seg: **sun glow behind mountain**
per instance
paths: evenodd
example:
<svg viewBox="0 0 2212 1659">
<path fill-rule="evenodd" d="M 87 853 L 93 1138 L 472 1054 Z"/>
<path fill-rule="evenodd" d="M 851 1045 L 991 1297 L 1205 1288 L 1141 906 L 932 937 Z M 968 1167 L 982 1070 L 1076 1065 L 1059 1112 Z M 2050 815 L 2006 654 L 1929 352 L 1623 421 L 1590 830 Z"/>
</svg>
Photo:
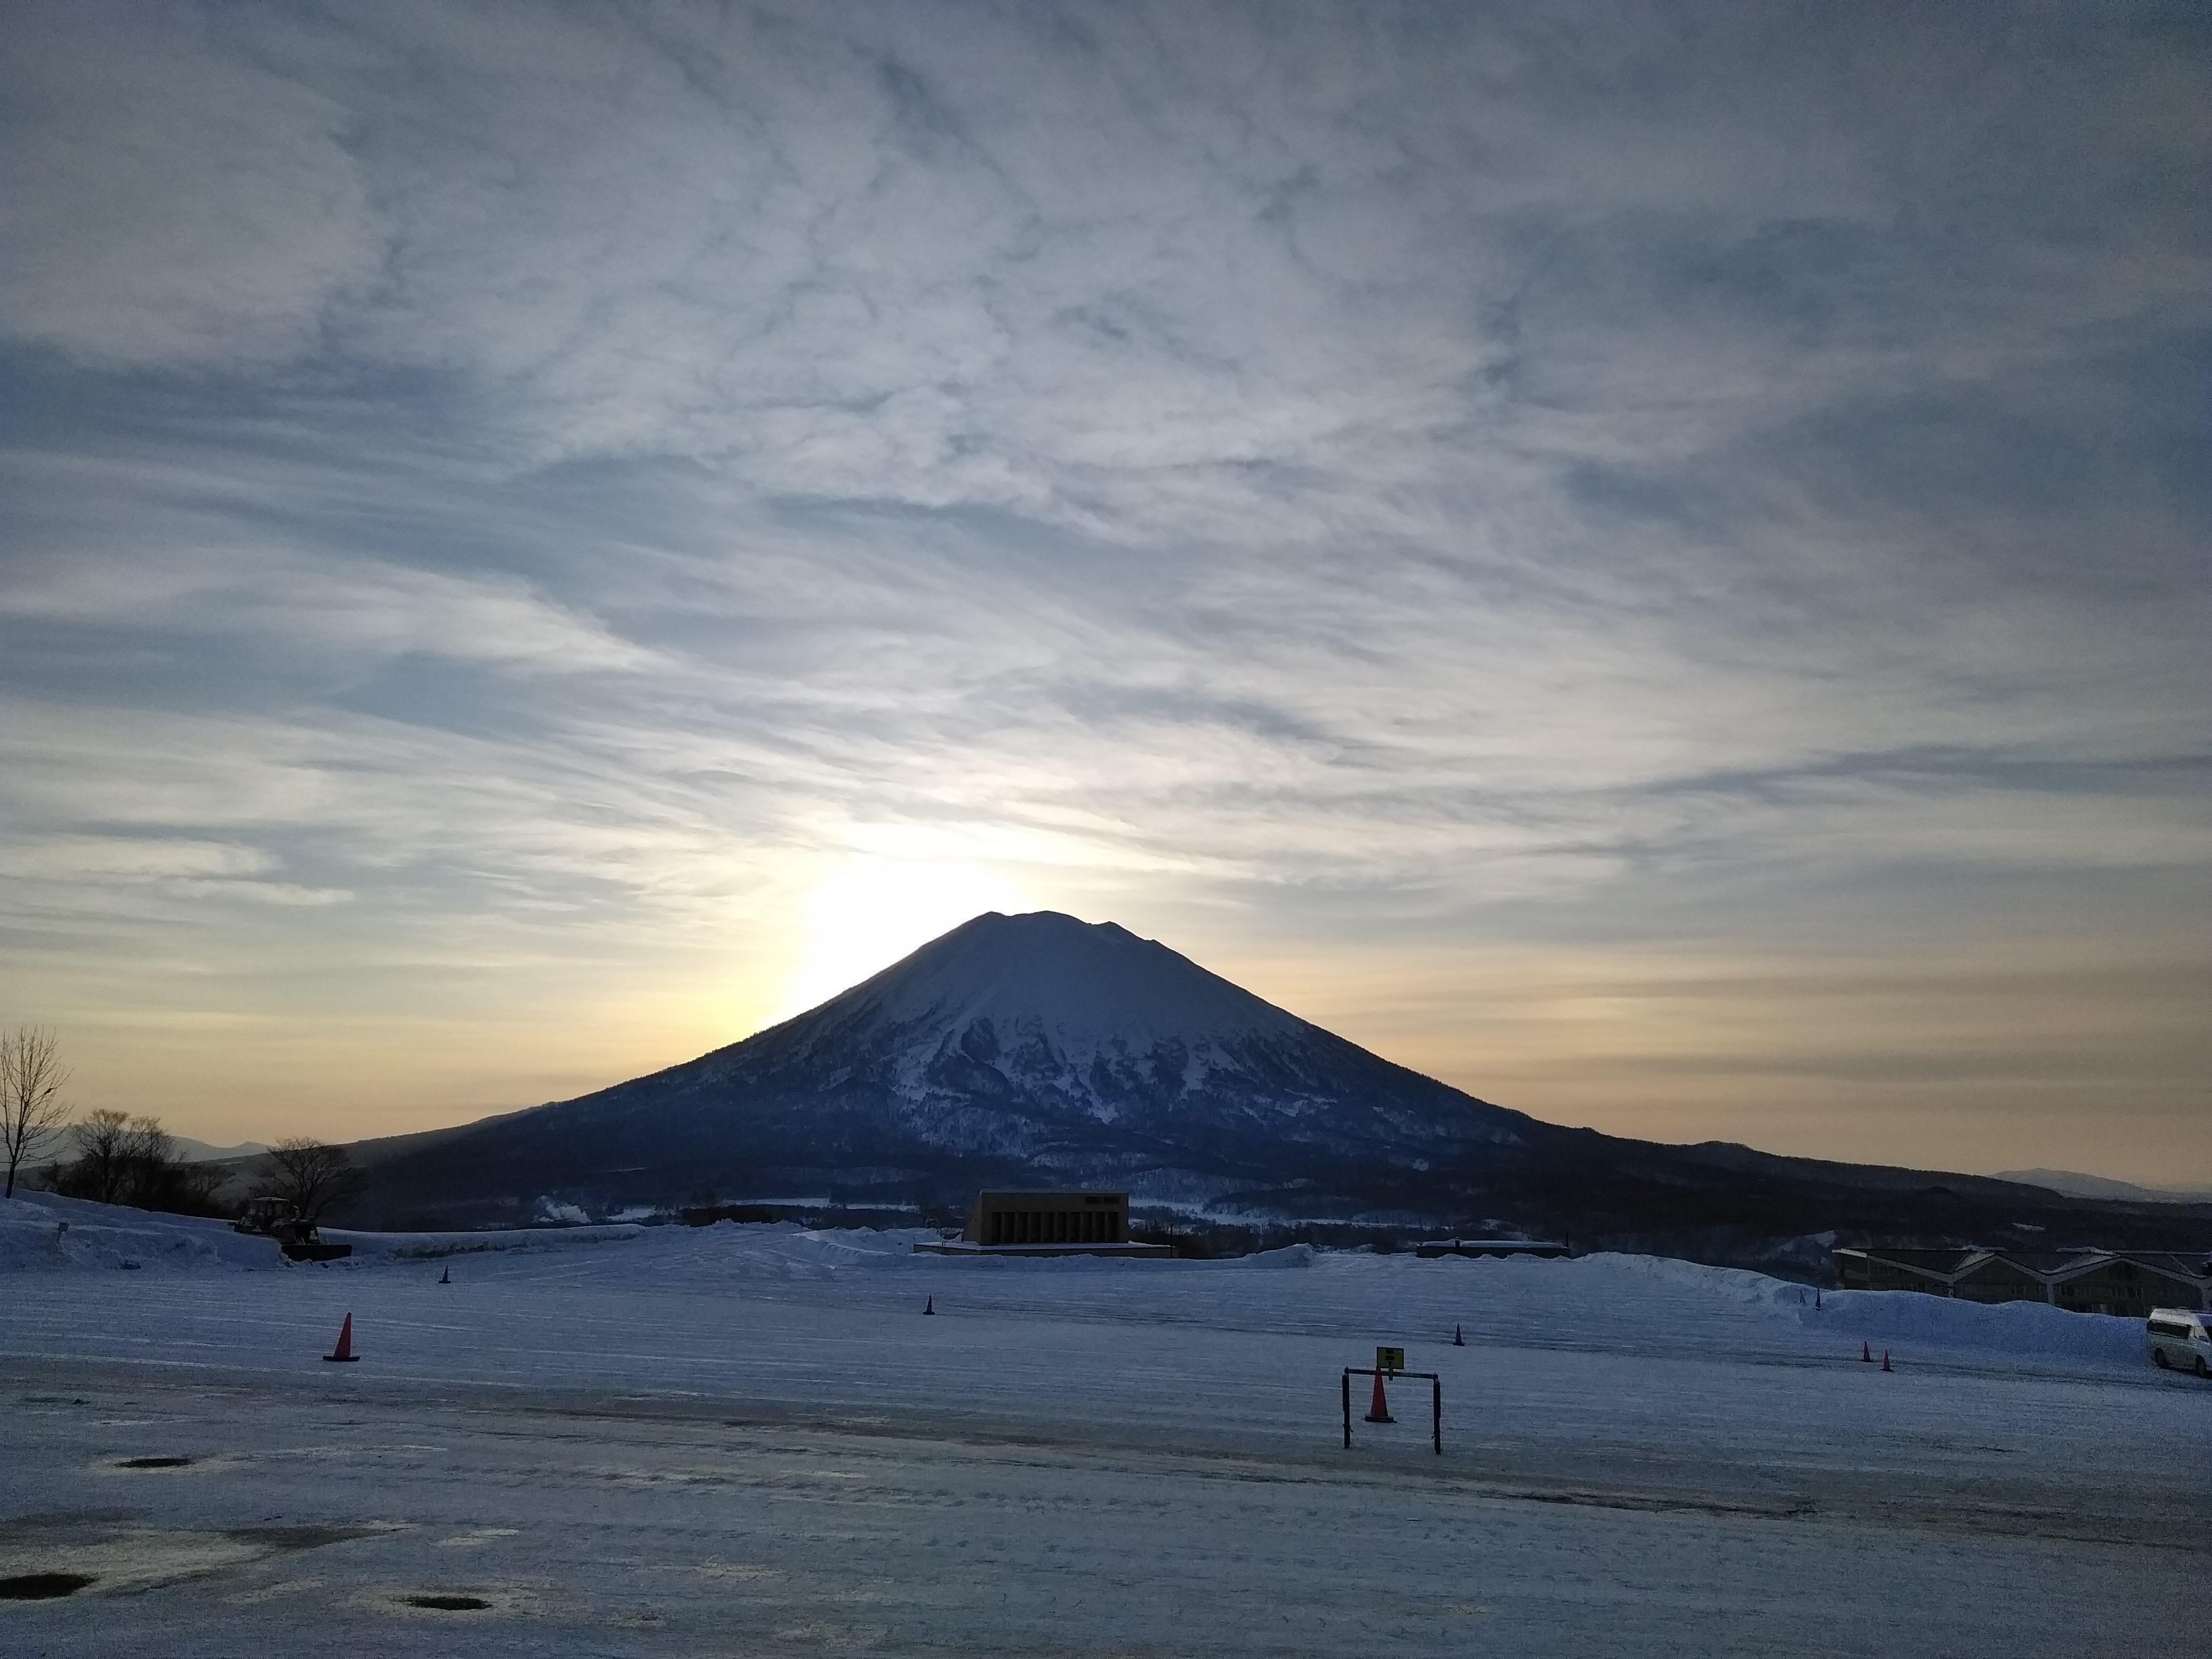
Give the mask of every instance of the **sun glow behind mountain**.
<svg viewBox="0 0 2212 1659">
<path fill-rule="evenodd" d="M 801 946 L 779 1003 L 777 1021 L 803 1012 L 884 969 L 958 924 L 987 911 L 1019 912 L 1037 907 L 1018 880 L 986 864 L 953 860 L 861 854 L 840 864 L 813 888 L 801 904 Z"/>
</svg>

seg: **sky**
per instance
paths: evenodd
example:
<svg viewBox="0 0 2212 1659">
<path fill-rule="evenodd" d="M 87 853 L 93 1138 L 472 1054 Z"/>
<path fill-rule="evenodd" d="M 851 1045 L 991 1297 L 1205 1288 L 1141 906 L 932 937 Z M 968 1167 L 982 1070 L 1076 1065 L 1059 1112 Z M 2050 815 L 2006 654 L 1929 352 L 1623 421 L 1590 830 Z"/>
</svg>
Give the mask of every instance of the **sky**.
<svg viewBox="0 0 2212 1659">
<path fill-rule="evenodd" d="M 2212 1166 L 2212 23 L 2197 5 L 981 3 L 198 5 L 15 0 L 0 40 L 0 1022 L 58 1028 L 80 1107 L 116 1106 L 205 1139 L 401 1133 L 576 1094 L 725 1044 L 823 999 L 979 910 L 1052 908 L 1132 927 L 1356 1042 L 1505 1105 L 1620 1133 L 1981 1172 L 2044 1165 L 2181 1183 Z"/>
</svg>

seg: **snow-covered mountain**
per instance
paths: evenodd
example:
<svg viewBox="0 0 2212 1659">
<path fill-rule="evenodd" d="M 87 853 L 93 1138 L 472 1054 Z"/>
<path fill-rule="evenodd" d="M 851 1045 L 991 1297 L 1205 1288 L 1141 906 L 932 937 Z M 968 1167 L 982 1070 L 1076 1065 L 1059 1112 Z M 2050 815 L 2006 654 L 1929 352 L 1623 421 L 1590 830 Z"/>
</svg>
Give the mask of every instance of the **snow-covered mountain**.
<svg viewBox="0 0 2212 1659">
<path fill-rule="evenodd" d="M 822 1192 L 946 1202 L 986 1182 L 1111 1182 L 1167 1199 L 1207 1200 L 1236 1193 L 1326 1188 L 1328 1196 L 1431 1185 L 1547 1127 L 1378 1058 L 1118 926 L 1042 913 L 981 915 L 812 1011 L 701 1059 L 580 1098 L 484 1121 L 386 1159 L 386 1181 L 451 1188 L 465 1170 L 512 1192 L 595 1188 L 599 1198 Z"/>
<path fill-rule="evenodd" d="M 2037 1186 L 2071 1196 L 2118 1201 L 2202 1204 L 2212 1200 L 2212 1188 L 2178 1186 L 2151 1187 L 2081 1172 L 2038 1168 L 2000 1172 L 1994 1179 Z"/>
<path fill-rule="evenodd" d="M 812 1096 L 853 1099 L 913 1146 L 1076 1173 L 1108 1166 L 1258 1175 L 1274 1171 L 1292 1148 L 1422 1166 L 1425 1159 L 1516 1140 L 1525 1119 L 1394 1066 L 1254 996 L 1163 945 L 1116 927 L 1046 912 L 978 917 L 817 1010 L 660 1079 L 692 1098 L 756 1099 L 799 1083 Z"/>
<path fill-rule="evenodd" d="M 1842 1227 L 1876 1237 L 2002 1238 L 2015 1223 L 2043 1249 L 2067 1242 L 2154 1243 L 2163 1231 L 2072 1237 L 2065 1198 L 1996 1180 L 1775 1157 L 1736 1146 L 1659 1146 L 1541 1123 L 1385 1060 L 1121 928 L 1048 913 L 981 915 L 812 1011 L 701 1058 L 568 1102 L 357 1149 L 374 1178 L 367 1219 L 421 1227 L 527 1215 L 597 1216 L 714 1194 L 725 1200 L 812 1197 L 961 1212 L 980 1186 L 1092 1184 L 1129 1189 L 1141 1200 L 1258 1217 L 1421 1218 L 1426 1225 L 1514 1224 L 1729 1259 L 1760 1259 L 1743 1240 L 1800 1239 L 1799 1254 L 1824 1256 L 1805 1237 Z"/>
</svg>

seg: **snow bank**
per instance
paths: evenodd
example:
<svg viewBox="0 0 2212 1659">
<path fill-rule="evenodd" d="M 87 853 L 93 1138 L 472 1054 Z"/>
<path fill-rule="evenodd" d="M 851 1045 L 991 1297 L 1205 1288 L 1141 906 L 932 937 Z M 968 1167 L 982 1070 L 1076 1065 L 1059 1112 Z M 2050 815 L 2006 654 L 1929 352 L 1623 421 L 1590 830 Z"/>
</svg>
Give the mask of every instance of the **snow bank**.
<svg viewBox="0 0 2212 1659">
<path fill-rule="evenodd" d="M 1911 1342 L 2064 1358 L 2140 1369 L 2148 1352 L 2143 1322 L 2130 1317 L 2075 1312 L 2042 1304 L 2021 1302 L 1985 1304 L 1905 1291 L 1822 1292 L 1823 1307 L 1800 1310 L 1801 1321 L 1809 1328 L 1847 1334 L 1881 1346 Z"/>
<path fill-rule="evenodd" d="M 40 1193 L 21 1194 L 0 1203 L 0 1271 L 59 1271 L 70 1269 L 179 1271 L 269 1267 L 282 1261 L 272 1242 L 236 1234 L 222 1220 L 166 1215 Z"/>
<path fill-rule="evenodd" d="M 319 1235 L 326 1241 L 352 1244 L 356 1262 L 370 1262 L 380 1258 L 398 1261 L 424 1261 L 467 1255 L 561 1249 L 629 1242 L 643 1237 L 647 1230 L 635 1224 L 611 1224 L 594 1226 L 551 1227 L 459 1232 L 380 1233 L 322 1227 Z"/>
<path fill-rule="evenodd" d="M 1810 1297 L 1809 1288 L 1751 1270 L 1719 1267 L 1671 1258 L 1650 1255 L 1597 1253 L 1576 1259 L 1579 1263 L 1669 1285 L 1691 1289 L 1705 1295 L 1750 1304 L 1796 1304 L 1800 1296 Z"/>
<path fill-rule="evenodd" d="M 270 1271 L 291 1267 L 273 1239 L 240 1233 L 221 1218 L 175 1216 L 35 1192 L 0 1201 L 0 1271 Z M 483 1252 L 533 1251 L 627 1242 L 647 1231 L 633 1224 L 596 1227 L 447 1233 L 370 1233 L 325 1228 L 324 1239 L 353 1245 L 356 1255 L 340 1266 L 355 1267 Z"/>
<path fill-rule="evenodd" d="M 441 1274 L 525 1294 L 762 1299 L 849 1311 L 901 1308 L 927 1297 L 979 1316 L 1447 1344 L 1455 1328 L 1490 1346 L 1668 1357 L 1719 1355 L 1810 1364 L 1856 1358 L 1860 1343 L 2009 1370 L 2142 1370 L 2147 1362 L 2141 1322 L 2027 1304 L 1985 1305 L 1907 1292 L 1826 1292 L 1815 1310 L 1806 1287 L 1750 1272 L 1644 1255 L 1601 1254 L 1571 1260 L 1419 1258 L 1292 1246 L 1251 1256 L 1208 1261 L 1053 1257 L 963 1258 L 915 1254 L 913 1245 L 938 1237 L 930 1229 L 837 1230 L 725 1221 L 707 1228 L 611 1224 L 575 1228 L 385 1234 L 328 1230 L 325 1237 L 355 1246 L 349 1260 L 313 1267 L 287 1263 L 271 1240 L 234 1233 L 221 1220 L 173 1217 L 34 1194 L 0 1204 L 0 1273 L 49 1273 L 353 1275 L 356 1285 Z"/>
</svg>

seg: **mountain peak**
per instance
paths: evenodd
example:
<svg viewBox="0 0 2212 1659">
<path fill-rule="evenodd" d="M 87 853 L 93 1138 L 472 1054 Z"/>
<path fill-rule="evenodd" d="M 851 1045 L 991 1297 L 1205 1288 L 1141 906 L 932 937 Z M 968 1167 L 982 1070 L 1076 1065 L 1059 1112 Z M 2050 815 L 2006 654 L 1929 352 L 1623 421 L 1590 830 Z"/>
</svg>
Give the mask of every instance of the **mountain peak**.
<svg viewBox="0 0 2212 1659">
<path fill-rule="evenodd" d="M 822 1014 L 855 1014 L 865 1009 L 897 1025 L 920 1022 L 957 1031 L 982 1019 L 1004 1035 L 1032 1030 L 1052 1037 L 1063 1052 L 1178 1042 L 1192 1044 L 1304 1030 L 1304 1023 L 1168 948 L 1110 921 L 1094 923 L 1049 910 L 1013 915 L 989 911 L 962 924 L 823 1006 Z"/>
</svg>

